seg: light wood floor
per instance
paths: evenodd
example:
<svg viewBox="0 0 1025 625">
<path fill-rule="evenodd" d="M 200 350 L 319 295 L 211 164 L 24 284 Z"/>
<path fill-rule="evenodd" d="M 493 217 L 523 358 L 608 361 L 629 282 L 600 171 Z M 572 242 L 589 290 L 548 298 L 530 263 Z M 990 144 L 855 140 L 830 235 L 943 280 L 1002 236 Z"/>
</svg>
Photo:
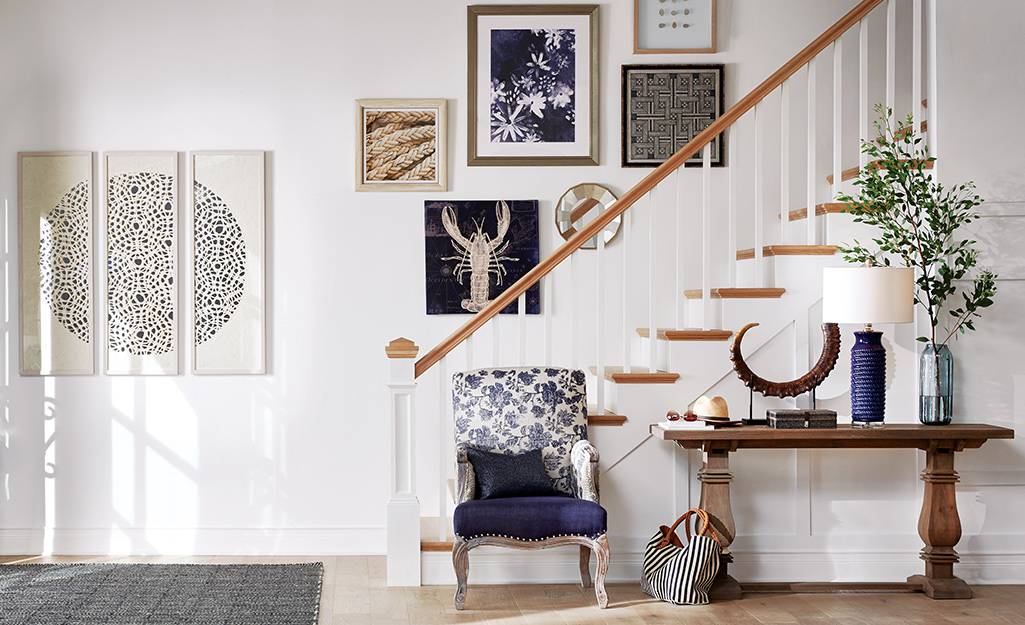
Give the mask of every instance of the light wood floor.
<svg viewBox="0 0 1025 625">
<path fill-rule="evenodd" d="M 597 610 L 592 592 L 567 585 L 473 586 L 471 574 L 465 612 L 456 612 L 452 606 L 452 587 L 388 588 L 384 586 L 384 559 L 380 557 L 279 557 L 41 558 L 4 556 L 0 562 L 38 563 L 55 561 L 66 562 L 274 563 L 323 561 L 325 568 L 320 625 L 425 625 L 467 623 L 494 625 L 766 625 L 771 624 L 888 625 L 911 624 L 934 625 L 997 625 L 1025 623 L 1025 586 L 975 586 L 976 598 L 969 601 L 932 601 L 917 593 L 843 594 L 748 594 L 742 600 L 705 606 L 677 607 L 659 603 L 641 593 L 637 584 L 608 585 L 609 609 Z"/>
</svg>

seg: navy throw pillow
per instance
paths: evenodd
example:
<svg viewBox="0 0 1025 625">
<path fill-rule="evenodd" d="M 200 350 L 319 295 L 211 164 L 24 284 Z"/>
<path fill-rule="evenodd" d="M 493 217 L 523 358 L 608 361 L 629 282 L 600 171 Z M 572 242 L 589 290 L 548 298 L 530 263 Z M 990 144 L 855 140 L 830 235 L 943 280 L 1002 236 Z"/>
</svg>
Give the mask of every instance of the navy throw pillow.
<svg viewBox="0 0 1025 625">
<path fill-rule="evenodd" d="M 555 489 L 550 478 L 545 471 L 541 448 L 520 454 L 510 455 L 490 452 L 470 447 L 467 450 L 467 457 L 474 469 L 477 499 L 487 499 L 551 495 L 563 494 Z"/>
</svg>

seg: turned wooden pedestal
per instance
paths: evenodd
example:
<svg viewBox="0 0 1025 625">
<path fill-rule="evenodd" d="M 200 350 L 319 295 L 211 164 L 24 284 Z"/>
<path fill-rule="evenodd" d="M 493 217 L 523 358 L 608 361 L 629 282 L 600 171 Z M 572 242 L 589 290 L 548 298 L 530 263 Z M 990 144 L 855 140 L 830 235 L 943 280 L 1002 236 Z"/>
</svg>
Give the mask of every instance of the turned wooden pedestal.
<svg viewBox="0 0 1025 625">
<path fill-rule="evenodd" d="M 730 486 L 733 476 L 729 469 L 729 453 L 744 448 L 916 448 L 926 451 L 926 468 L 921 477 L 925 485 L 923 504 L 917 530 L 925 545 L 920 556 L 925 562 L 925 573 L 907 578 L 908 585 L 934 599 L 965 599 L 973 597 L 970 587 L 952 572 L 958 557 L 955 547 L 961 535 L 955 492 L 958 477 L 954 469 L 955 452 L 979 447 L 989 439 L 1011 439 L 1014 435 L 1013 430 L 997 426 L 964 424 L 936 426 L 894 424 L 878 428 L 864 429 L 840 426 L 835 429 L 776 430 L 765 426 L 748 426 L 703 430 L 665 430 L 654 424 L 649 430 L 657 438 L 674 442 L 684 448 L 704 450 L 705 462 L 698 475 L 701 486 L 700 506 L 708 512 L 723 541 L 723 565 L 711 591 L 712 600 L 735 599 L 741 596 L 743 587 L 727 573 L 732 557 L 729 548 L 737 534 L 730 501 Z M 852 584 L 836 584 L 837 589 L 851 589 Z"/>
</svg>

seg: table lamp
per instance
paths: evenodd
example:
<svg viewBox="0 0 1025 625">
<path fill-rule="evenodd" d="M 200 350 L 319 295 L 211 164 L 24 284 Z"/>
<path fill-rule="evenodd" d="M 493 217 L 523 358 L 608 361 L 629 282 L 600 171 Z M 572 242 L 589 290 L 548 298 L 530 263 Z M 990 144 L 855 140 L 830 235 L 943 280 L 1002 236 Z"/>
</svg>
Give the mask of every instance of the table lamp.
<svg viewBox="0 0 1025 625">
<path fill-rule="evenodd" d="M 883 424 L 885 409 L 885 389 L 886 351 L 881 342 L 882 332 L 873 330 L 871 324 L 888 323 L 907 323 L 913 320 L 914 298 L 914 272 L 912 268 L 894 267 L 840 267 L 823 269 L 823 322 L 843 324 L 865 324 L 865 330 L 855 332 L 855 343 L 851 351 L 850 387 L 852 427 L 877 427 Z"/>
</svg>

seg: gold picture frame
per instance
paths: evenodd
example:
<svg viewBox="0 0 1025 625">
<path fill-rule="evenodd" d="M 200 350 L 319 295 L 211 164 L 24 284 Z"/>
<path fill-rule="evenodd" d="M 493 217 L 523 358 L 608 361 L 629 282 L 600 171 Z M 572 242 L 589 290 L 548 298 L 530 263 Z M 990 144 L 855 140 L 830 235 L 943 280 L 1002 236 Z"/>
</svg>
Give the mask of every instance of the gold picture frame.
<svg viewBox="0 0 1025 625">
<path fill-rule="evenodd" d="M 447 191 L 447 101 L 443 99 L 361 99 L 356 101 L 355 128 L 355 191 Z"/>
<path fill-rule="evenodd" d="M 710 46 L 704 47 L 674 47 L 642 48 L 640 44 L 640 7 L 642 2 L 648 2 L 652 0 L 633 0 L 633 17 L 634 21 L 633 36 L 633 54 L 690 54 L 713 53 L 717 52 L 717 0 L 708 0 L 710 4 Z"/>
<path fill-rule="evenodd" d="M 599 78 L 599 5 L 554 4 L 550 5 L 475 5 L 467 7 L 468 42 L 467 165 L 472 166 L 583 166 L 599 164 L 600 83 Z M 492 124 L 496 94 L 492 89 L 492 58 L 482 61 L 480 53 L 482 27 L 490 28 L 504 21 L 510 24 L 509 32 L 558 34 L 572 31 L 575 44 L 570 54 L 568 45 L 564 56 L 573 56 L 574 81 L 571 86 L 562 85 L 563 92 L 572 96 L 570 111 L 559 111 L 568 121 L 572 114 L 573 142 L 565 140 L 566 129 L 561 129 L 562 136 L 552 141 L 544 141 L 544 132 L 525 139 L 522 135 L 512 137 L 518 130 L 512 126 L 504 136 L 512 141 L 495 140 L 496 129 Z M 555 111 L 559 106 L 566 107 L 566 101 L 538 94 L 524 93 L 527 98 L 533 95 L 536 108 L 527 101 L 523 104 L 509 103 L 505 121 L 511 126 L 513 117 L 519 115 L 531 122 L 530 113 L 515 109 L 526 104 L 537 118 Z M 525 67 L 533 63 L 545 63 L 544 57 L 533 59 L 530 51 L 522 49 Z M 487 99 L 481 108 L 482 84 L 488 86 Z M 483 70 L 489 72 L 484 81 L 477 73 Z M 580 119 L 579 112 L 585 112 L 586 119 Z M 581 86 L 586 87 L 587 94 L 581 94 Z M 565 18 L 564 25 L 560 25 L 560 18 Z M 538 18 L 533 22 L 524 18 Z M 566 122 L 555 120 L 565 126 Z"/>
</svg>

